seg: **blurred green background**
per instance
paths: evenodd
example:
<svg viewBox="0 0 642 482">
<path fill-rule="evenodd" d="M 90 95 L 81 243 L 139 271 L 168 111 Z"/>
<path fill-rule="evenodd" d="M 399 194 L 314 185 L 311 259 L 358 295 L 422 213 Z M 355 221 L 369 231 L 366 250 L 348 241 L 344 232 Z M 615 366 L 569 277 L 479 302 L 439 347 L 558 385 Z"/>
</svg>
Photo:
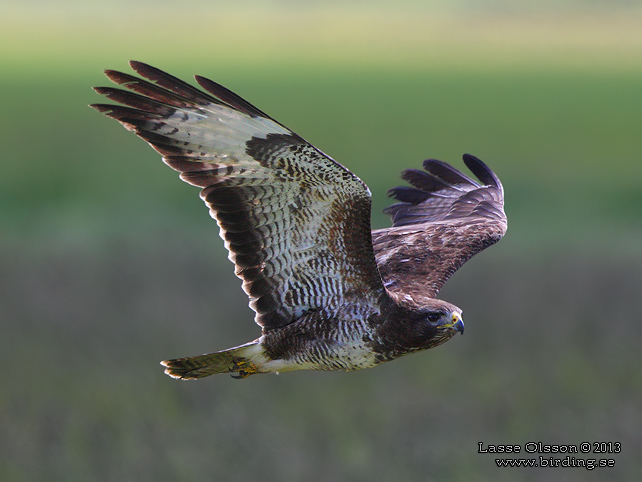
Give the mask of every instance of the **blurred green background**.
<svg viewBox="0 0 642 482">
<path fill-rule="evenodd" d="M 642 10 L 638 2 L 548 1 L 185 1 L 5 1 L 0 18 L 0 365 L 0 481 L 148 481 L 259 480 L 263 481 L 468 480 L 642 480 L 642 375 L 640 349 L 642 330 Z M 374 192 L 374 227 L 389 225 L 381 211 L 389 202 L 384 192 L 399 183 L 398 172 L 432 156 L 462 167 L 460 155 L 467 151 L 486 161 L 504 181 L 509 230 L 504 240 L 467 264 L 445 287 L 441 296 L 463 308 L 467 332 L 444 346 L 366 371 L 345 374 L 304 372 L 235 381 L 223 375 L 197 382 L 177 382 L 163 375 L 158 360 L 223 349 L 255 338 L 259 332 L 212 221 L 193 188 L 181 182 L 147 145 L 86 106 L 102 100 L 89 87 L 108 84 L 102 69 L 128 70 L 128 59 L 142 60 L 186 79 L 195 73 L 214 79 L 255 104 L 358 174 Z M 620 442 L 621 453 L 578 455 L 583 458 L 614 458 L 616 467 L 588 470 L 579 468 L 497 469 L 493 455 L 476 453 L 478 444 Z"/>
</svg>

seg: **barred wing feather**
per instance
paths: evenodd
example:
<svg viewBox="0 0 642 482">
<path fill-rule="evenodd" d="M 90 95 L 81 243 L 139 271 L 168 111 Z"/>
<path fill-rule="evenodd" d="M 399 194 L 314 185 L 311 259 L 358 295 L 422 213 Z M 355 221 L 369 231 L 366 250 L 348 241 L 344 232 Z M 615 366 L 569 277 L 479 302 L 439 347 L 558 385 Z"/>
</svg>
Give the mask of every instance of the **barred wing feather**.
<svg viewBox="0 0 642 482">
<path fill-rule="evenodd" d="M 95 88 L 97 92 L 122 105 L 94 104 L 94 108 L 115 119 L 149 143 L 170 167 L 180 172 L 181 179 L 202 189 L 201 196 L 217 221 L 230 258 L 236 265 L 235 272 L 242 280 L 257 322 L 267 331 L 283 327 L 306 313 L 321 309 L 334 310 L 355 300 L 374 307 L 384 290 L 375 262 L 370 230 L 370 192 L 361 180 L 313 146 L 235 94 L 208 79 L 196 77 L 204 92 L 160 70 L 139 62 L 131 62 L 132 68 L 145 79 L 114 71 L 105 71 L 110 80 L 129 90 L 106 87 Z"/>
</svg>

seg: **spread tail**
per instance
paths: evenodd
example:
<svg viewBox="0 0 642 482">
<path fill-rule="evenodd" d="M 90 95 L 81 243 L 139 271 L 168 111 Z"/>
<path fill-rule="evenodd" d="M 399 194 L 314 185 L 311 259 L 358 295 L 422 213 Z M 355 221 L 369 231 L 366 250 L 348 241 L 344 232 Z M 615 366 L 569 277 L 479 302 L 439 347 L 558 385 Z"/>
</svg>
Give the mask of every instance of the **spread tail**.
<svg viewBox="0 0 642 482">
<path fill-rule="evenodd" d="M 165 367 L 165 373 L 173 378 L 186 380 L 200 378 L 221 373 L 239 373 L 231 376 L 238 378 L 244 378 L 252 374 L 260 372 L 260 364 L 267 360 L 263 354 L 263 350 L 258 340 L 250 343 L 218 352 L 198 356 L 161 361 L 161 365 Z"/>
</svg>

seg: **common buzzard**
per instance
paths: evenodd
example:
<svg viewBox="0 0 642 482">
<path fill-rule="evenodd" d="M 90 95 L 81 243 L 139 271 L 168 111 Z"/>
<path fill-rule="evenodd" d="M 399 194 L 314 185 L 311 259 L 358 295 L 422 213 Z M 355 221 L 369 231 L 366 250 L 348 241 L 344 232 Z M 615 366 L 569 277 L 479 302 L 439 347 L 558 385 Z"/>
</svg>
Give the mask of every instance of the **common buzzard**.
<svg viewBox="0 0 642 482">
<path fill-rule="evenodd" d="M 162 361 L 166 374 L 179 379 L 195 379 L 219 373 L 235 373 L 240 379 L 256 373 L 301 370 L 355 370 L 374 366 L 403 355 L 437 346 L 464 329 L 460 308 L 434 297 L 449 277 L 472 256 L 498 241 L 506 231 L 502 186 L 496 175 L 480 160 L 468 154 L 462 158 L 479 182 L 442 162 L 430 159 L 423 163 L 424 170 L 407 169 L 400 176 L 412 186 L 396 187 L 388 193 L 398 201 L 384 211 L 392 217 L 393 227 L 370 232 L 371 195 L 366 185 L 346 168 L 243 99 L 210 79 L 194 77 L 205 92 L 145 63 L 131 61 L 130 66 L 145 79 L 112 70 L 105 71 L 107 78 L 129 90 L 106 87 L 94 88 L 100 94 L 123 105 L 97 104 L 90 106 L 116 120 L 150 144 L 185 181 L 202 189 L 200 194 L 220 228 L 220 233 L 263 333 L 258 339 L 240 346 L 201 356 Z"/>
</svg>

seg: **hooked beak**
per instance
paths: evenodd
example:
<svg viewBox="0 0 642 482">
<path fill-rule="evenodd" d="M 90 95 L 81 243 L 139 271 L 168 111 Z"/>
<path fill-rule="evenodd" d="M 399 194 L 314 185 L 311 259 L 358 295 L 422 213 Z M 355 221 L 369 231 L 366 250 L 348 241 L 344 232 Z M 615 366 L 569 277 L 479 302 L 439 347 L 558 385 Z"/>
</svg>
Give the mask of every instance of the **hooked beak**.
<svg viewBox="0 0 642 482">
<path fill-rule="evenodd" d="M 456 313 L 454 313 L 452 317 L 452 322 L 451 328 L 457 331 L 463 335 L 464 331 L 464 324 L 462 319 L 460 315 Z"/>
</svg>

